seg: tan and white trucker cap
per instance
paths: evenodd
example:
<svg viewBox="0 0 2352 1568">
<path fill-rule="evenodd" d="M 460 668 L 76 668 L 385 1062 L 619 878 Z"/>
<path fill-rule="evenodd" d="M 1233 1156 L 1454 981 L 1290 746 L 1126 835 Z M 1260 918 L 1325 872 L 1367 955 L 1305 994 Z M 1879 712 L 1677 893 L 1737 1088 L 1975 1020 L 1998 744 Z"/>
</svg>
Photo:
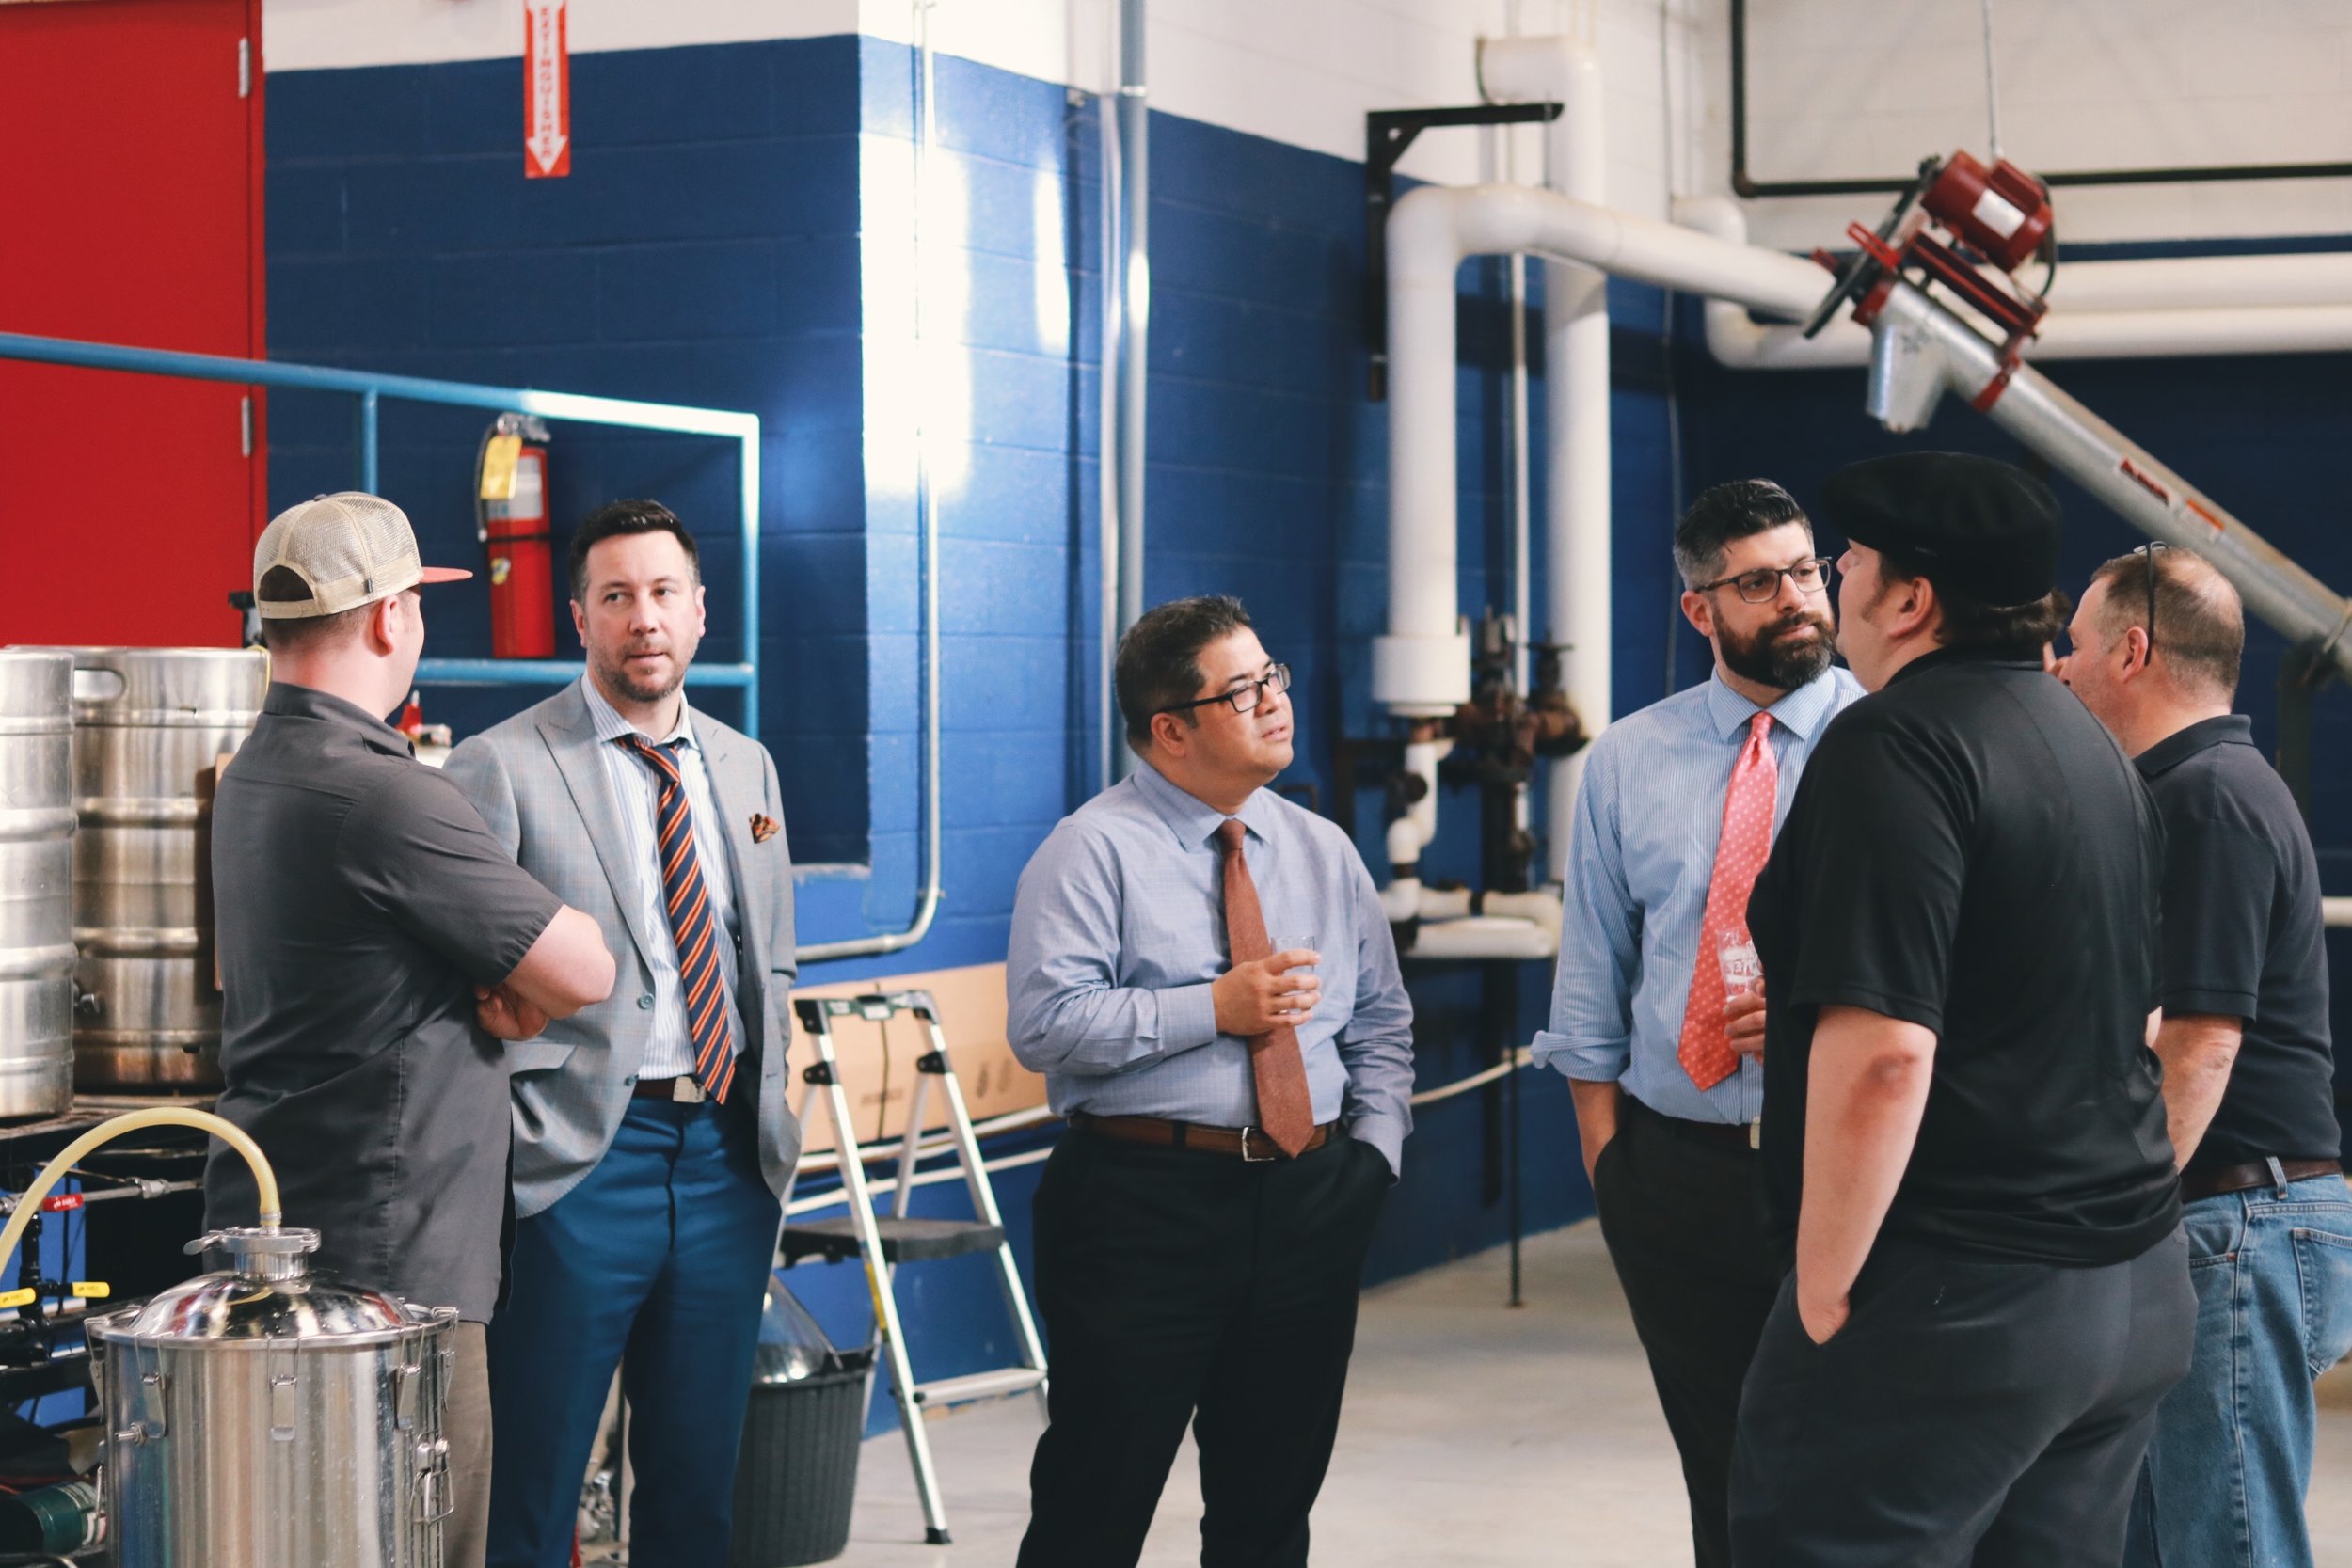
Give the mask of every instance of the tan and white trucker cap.
<svg viewBox="0 0 2352 1568">
<path fill-rule="evenodd" d="M 373 494 L 353 491 L 317 497 L 283 511 L 270 522 L 257 543 L 254 562 L 255 598 L 260 614 L 266 620 L 320 617 L 356 609 L 419 584 L 461 580 L 474 575 L 469 570 L 423 566 L 410 523 L 401 508 Z M 262 584 L 271 571 L 283 566 L 310 588 L 308 597 L 265 597 Z"/>
</svg>

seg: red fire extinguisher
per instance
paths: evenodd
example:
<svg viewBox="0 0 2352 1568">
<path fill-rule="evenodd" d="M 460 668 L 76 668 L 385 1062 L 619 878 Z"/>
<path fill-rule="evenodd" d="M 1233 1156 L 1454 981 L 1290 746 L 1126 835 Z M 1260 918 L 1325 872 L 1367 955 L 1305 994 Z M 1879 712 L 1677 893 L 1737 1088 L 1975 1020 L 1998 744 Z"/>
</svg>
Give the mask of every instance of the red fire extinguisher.
<svg viewBox="0 0 2352 1568">
<path fill-rule="evenodd" d="M 501 413 L 485 435 L 478 456 L 476 493 L 478 536 L 486 550 L 494 657 L 510 658 L 549 658 L 554 654 L 554 594 L 548 480 L 548 431 L 544 422 L 529 415 Z"/>
</svg>

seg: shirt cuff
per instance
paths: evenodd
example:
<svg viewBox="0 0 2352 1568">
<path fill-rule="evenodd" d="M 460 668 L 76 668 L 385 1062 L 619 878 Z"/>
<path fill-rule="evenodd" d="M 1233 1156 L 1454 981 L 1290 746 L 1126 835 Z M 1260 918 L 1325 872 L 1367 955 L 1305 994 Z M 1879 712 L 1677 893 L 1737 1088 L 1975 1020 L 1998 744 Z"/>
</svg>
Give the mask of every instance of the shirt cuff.
<svg viewBox="0 0 2352 1568">
<path fill-rule="evenodd" d="M 2161 1006 L 2168 1016 L 2205 1015 L 2234 1018 L 2249 1022 L 2256 1016 L 2257 997 L 2253 994 L 2231 989 L 2205 989 L 2189 984 L 2165 988 Z"/>
<path fill-rule="evenodd" d="M 1406 1130 L 1401 1119 L 1391 1115 L 1371 1113 L 1357 1117 L 1348 1124 L 1348 1133 L 1353 1140 L 1371 1144 L 1383 1157 L 1394 1177 L 1401 1177 L 1402 1148 Z"/>
<path fill-rule="evenodd" d="M 1551 1067 L 1569 1079 L 1592 1082 L 1615 1082 L 1622 1078 L 1630 1064 L 1630 1040 L 1621 1039 L 1594 1041 L 1546 1030 L 1537 1032 L 1531 1046 L 1531 1060 L 1538 1067 Z"/>
<path fill-rule="evenodd" d="M 1180 1052 L 1206 1045 L 1217 1037 L 1212 983 L 1163 989 L 1157 991 L 1160 1033 L 1163 1053 Z"/>
</svg>

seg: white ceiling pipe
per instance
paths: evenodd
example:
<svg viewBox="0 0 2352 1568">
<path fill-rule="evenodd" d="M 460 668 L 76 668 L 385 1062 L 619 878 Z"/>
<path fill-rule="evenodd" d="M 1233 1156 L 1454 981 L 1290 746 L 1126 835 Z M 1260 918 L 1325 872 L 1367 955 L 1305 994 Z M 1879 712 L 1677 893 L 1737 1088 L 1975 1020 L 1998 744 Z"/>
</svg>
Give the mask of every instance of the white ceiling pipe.
<svg viewBox="0 0 2352 1568">
<path fill-rule="evenodd" d="M 1455 274 L 1469 256 L 1522 252 L 1596 266 L 1611 274 L 1680 291 L 1725 297 L 1788 317 L 1808 311 L 1823 293 L 1823 274 L 1810 261 L 1726 242 L 1672 224 L 1620 213 L 1558 194 L 1521 186 L 1428 187 L 1411 191 L 1395 205 L 1389 218 L 1391 373 L 1390 614 L 1388 634 L 1374 641 L 1373 696 L 1402 716 L 1443 717 L 1469 697 L 1470 655 L 1456 603 Z"/>
<path fill-rule="evenodd" d="M 1608 726 L 1613 709 L 1613 488 L 1610 334 L 1605 271 L 1570 261 L 1548 261 L 1545 269 L 1546 409 L 1546 638 L 1558 651 L 1562 686 L 1589 737 Z M 1501 103 L 1556 102 L 1564 106 L 1547 135 L 1546 183 L 1550 190 L 1597 206 L 1606 202 L 1605 113 L 1598 61 L 1591 46 L 1578 38 L 1484 40 L 1478 55 L 1480 87 L 1488 99 Z M 1547 769 L 1548 822 L 1569 823 L 1586 752 L 1581 752 Z M 1548 880 L 1563 883 L 1569 834 L 1556 829 L 1548 837 Z"/>
<path fill-rule="evenodd" d="M 2027 353 L 2033 361 L 2337 352 L 2352 350 L 2352 255 L 2330 254 L 2181 259 L 2075 263 L 2061 269 L 2062 290 Z M 1863 366 L 1870 359 L 1870 334 L 1843 315 L 1809 341 L 1796 327 L 1758 324 L 1742 306 L 1710 299 L 1704 309 L 1707 344 L 1717 361 L 1732 368 L 1787 370 Z M 1729 199 L 1710 196 L 1677 202 L 1677 220 L 1718 238 L 1744 244 L 1745 219 Z"/>
</svg>

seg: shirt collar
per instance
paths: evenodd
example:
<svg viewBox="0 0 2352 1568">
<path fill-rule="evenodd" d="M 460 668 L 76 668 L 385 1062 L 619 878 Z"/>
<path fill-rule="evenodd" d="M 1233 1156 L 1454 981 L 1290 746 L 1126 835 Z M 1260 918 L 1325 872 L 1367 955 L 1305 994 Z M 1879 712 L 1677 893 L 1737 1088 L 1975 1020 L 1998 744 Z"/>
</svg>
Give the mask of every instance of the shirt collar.
<svg viewBox="0 0 2352 1568">
<path fill-rule="evenodd" d="M 588 674 L 582 673 L 580 684 L 599 742 L 609 744 L 629 735 L 643 734 L 610 704 Z M 681 689 L 679 707 L 675 723 L 668 735 L 659 737 L 648 737 L 657 747 L 681 741 L 687 748 L 700 750 L 691 726 L 691 707 Z"/>
<path fill-rule="evenodd" d="M 1935 667 L 1966 662 L 2014 670 L 2039 671 L 2042 667 L 2038 660 L 2019 659 L 1979 649 L 1938 646 L 1905 664 L 1891 676 L 1886 684 L 1892 686 Z"/>
<path fill-rule="evenodd" d="M 271 681 L 263 697 L 263 712 L 336 723 L 357 732 L 371 748 L 390 754 L 414 758 L 414 750 L 407 737 L 382 719 L 343 699 L 318 689 L 298 685 L 280 678 Z"/>
<path fill-rule="evenodd" d="M 1802 739 L 1809 739 L 1833 710 L 1836 695 L 1836 670 L 1834 665 L 1806 684 L 1788 692 L 1766 710 L 1724 683 L 1719 671 L 1710 675 L 1706 690 L 1708 712 L 1720 738 L 1729 741 L 1739 737 L 1758 711 L 1771 711 L 1775 721 Z"/>
<path fill-rule="evenodd" d="M 1210 846 L 1218 828 L 1227 819 L 1225 815 L 1169 781 L 1147 761 L 1141 763 L 1132 779 L 1137 790 L 1186 849 Z M 1237 815 L 1247 830 L 1264 842 L 1272 813 L 1267 790 L 1253 791 Z"/>
<path fill-rule="evenodd" d="M 2152 779 L 2180 765 L 2198 752 L 2224 744 L 2253 745 L 2249 716 L 2231 714 L 2198 721 L 2150 747 L 2133 760 L 2143 778 Z"/>
</svg>

